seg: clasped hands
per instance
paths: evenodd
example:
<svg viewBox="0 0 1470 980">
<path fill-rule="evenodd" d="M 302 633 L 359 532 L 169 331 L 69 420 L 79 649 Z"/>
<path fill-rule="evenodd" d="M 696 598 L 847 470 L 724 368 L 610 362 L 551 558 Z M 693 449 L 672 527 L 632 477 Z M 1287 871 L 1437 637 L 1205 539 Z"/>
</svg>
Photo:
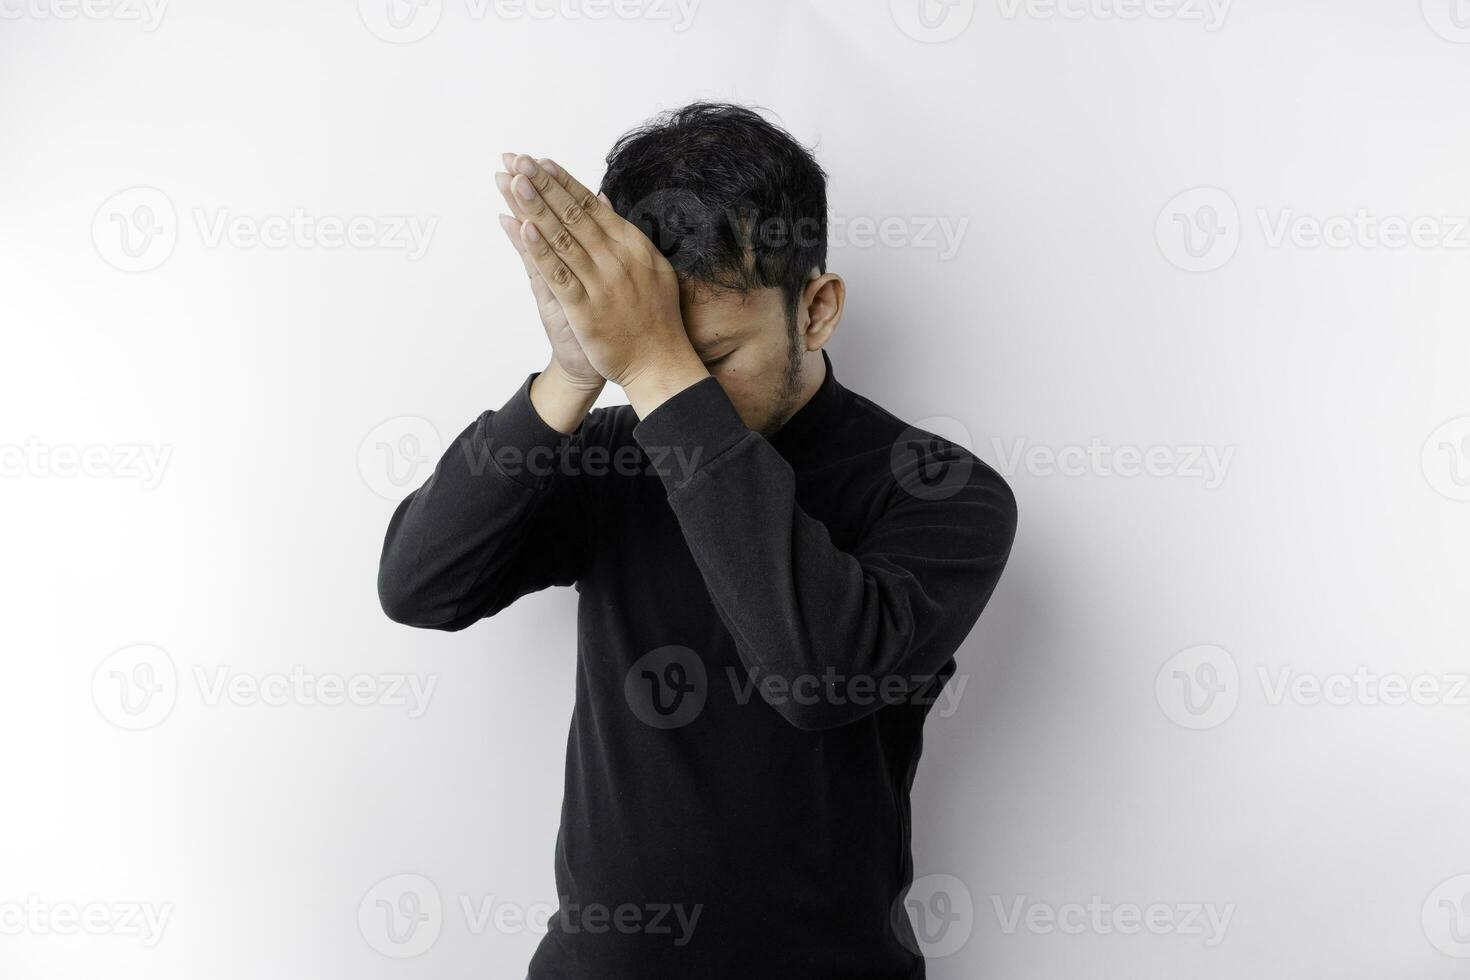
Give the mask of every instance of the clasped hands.
<svg viewBox="0 0 1470 980">
<path fill-rule="evenodd" d="M 505 153 L 506 173 L 496 175 L 497 184 L 515 216 L 501 216 L 502 225 L 523 259 L 554 354 L 553 363 L 570 384 L 600 389 L 603 378 L 622 387 L 638 416 L 644 417 L 670 396 L 710 375 L 688 339 L 680 308 L 679 282 L 673 267 L 637 226 L 618 215 L 605 195 L 594 194 L 553 161 Z"/>
</svg>

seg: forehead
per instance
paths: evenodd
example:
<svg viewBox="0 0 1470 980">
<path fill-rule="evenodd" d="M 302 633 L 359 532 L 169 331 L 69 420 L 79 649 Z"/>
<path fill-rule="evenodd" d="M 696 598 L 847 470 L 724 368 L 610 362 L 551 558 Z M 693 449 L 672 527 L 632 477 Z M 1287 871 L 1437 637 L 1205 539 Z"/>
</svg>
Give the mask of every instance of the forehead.
<svg viewBox="0 0 1470 980">
<path fill-rule="evenodd" d="M 696 347 L 711 346 L 729 340 L 748 340 L 775 329 L 784 337 L 786 330 L 786 310 L 783 291 L 778 288 L 762 288 L 743 293 L 726 290 L 714 290 L 702 285 L 685 281 L 680 283 L 682 316 L 691 341 Z"/>
</svg>

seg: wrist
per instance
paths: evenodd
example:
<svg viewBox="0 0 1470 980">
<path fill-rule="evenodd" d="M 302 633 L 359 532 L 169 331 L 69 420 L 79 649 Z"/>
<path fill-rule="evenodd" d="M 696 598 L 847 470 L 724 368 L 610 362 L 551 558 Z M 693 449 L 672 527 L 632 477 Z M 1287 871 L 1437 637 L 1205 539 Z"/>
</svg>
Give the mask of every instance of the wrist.
<svg viewBox="0 0 1470 980">
<path fill-rule="evenodd" d="M 529 394 L 533 406 L 542 421 L 564 435 L 573 433 L 593 406 L 605 383 L 589 384 L 568 378 L 554 359 L 532 382 Z"/>
<path fill-rule="evenodd" d="M 620 383 L 639 419 L 645 418 L 670 398 L 689 387 L 712 376 L 691 346 L 684 350 L 672 352 L 634 370 Z"/>
<path fill-rule="evenodd" d="M 554 355 L 542 373 L 549 376 L 557 383 L 571 390 L 588 395 L 594 398 L 601 393 L 606 384 L 606 379 L 597 376 L 587 379 L 571 376 L 563 369 L 559 360 Z"/>
</svg>

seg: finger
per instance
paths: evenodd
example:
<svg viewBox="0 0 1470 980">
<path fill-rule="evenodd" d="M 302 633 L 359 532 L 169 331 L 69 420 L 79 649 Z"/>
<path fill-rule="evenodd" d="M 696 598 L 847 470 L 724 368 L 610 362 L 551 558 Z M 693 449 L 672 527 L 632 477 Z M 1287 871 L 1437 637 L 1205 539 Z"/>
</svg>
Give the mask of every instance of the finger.
<svg viewBox="0 0 1470 980">
<path fill-rule="evenodd" d="M 603 207 L 591 193 L 574 194 L 555 176 L 562 173 L 561 168 L 545 166 L 525 154 L 515 157 L 514 172 L 519 175 L 517 182 L 522 178 L 528 181 L 541 199 L 567 229 L 590 254 L 606 247 L 608 237 L 594 216 L 587 213 L 588 206 L 599 212 Z"/>
<path fill-rule="evenodd" d="M 520 222 L 508 215 L 501 214 L 499 218 L 502 227 L 511 240 L 522 263 L 538 304 L 545 309 L 560 308 L 560 304 L 555 295 L 539 272 L 520 239 Z"/>
<path fill-rule="evenodd" d="M 533 219 L 525 221 L 520 228 L 522 241 L 531 260 L 540 274 L 557 298 L 566 306 L 577 306 L 588 296 L 582 282 L 563 258 L 564 253 L 554 248 Z M 571 238 L 564 229 L 560 229 L 564 237 Z"/>
<path fill-rule="evenodd" d="M 541 278 L 528 255 L 520 234 L 520 225 L 529 218 L 521 206 L 523 202 L 512 190 L 512 175 L 505 173 L 496 173 L 496 183 L 508 205 L 513 211 L 514 217 L 502 215 L 501 222 L 522 260 L 528 273 L 534 279 Z M 509 163 L 513 166 L 514 154 L 506 154 Z M 543 287 L 554 303 L 554 297 L 543 283 Z"/>
<path fill-rule="evenodd" d="M 512 191 L 512 174 L 496 172 L 495 177 L 496 184 L 512 215 L 516 218 L 517 226 L 528 217 L 520 206 L 520 201 Z"/>
<path fill-rule="evenodd" d="M 512 190 L 528 223 L 536 229 L 542 239 L 580 279 L 586 282 L 591 281 L 597 272 L 597 265 L 578 236 L 562 222 L 561 218 L 536 188 L 531 179 L 519 173 L 513 179 Z M 542 180 L 551 184 L 550 179 L 541 171 Z M 586 224 L 579 212 L 574 217 Z"/>
<path fill-rule="evenodd" d="M 551 289 L 544 279 L 527 253 L 519 253 L 534 295 L 539 305 L 546 309 L 560 309 L 560 303 Z"/>
<path fill-rule="evenodd" d="M 520 222 L 510 215 L 500 214 L 499 220 L 501 227 L 517 252 L 524 259 L 526 255 L 519 234 Z"/>
<path fill-rule="evenodd" d="M 520 222 L 507 215 L 500 215 L 500 221 L 507 234 L 511 238 L 528 277 L 532 282 L 534 290 L 538 281 L 550 297 L 549 287 L 545 287 L 544 281 L 531 258 L 527 252 L 524 244 L 520 239 Z M 538 299 L 541 298 L 538 292 Z"/>
<path fill-rule="evenodd" d="M 583 185 L 564 168 L 551 159 L 543 158 L 536 161 L 567 193 L 570 198 L 578 203 L 586 214 L 606 233 L 615 231 L 622 219 L 612 207 L 612 203 L 605 194 L 594 194 Z"/>
</svg>

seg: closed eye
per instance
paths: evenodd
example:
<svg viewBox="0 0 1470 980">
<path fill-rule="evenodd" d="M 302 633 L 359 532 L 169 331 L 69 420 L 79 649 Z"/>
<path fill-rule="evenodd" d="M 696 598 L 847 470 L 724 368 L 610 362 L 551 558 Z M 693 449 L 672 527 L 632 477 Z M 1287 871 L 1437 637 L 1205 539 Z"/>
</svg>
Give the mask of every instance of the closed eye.
<svg viewBox="0 0 1470 980">
<path fill-rule="evenodd" d="M 706 359 L 702 361 L 706 367 L 712 367 L 717 365 L 728 359 L 734 352 L 732 351 L 711 359 Z"/>
</svg>

